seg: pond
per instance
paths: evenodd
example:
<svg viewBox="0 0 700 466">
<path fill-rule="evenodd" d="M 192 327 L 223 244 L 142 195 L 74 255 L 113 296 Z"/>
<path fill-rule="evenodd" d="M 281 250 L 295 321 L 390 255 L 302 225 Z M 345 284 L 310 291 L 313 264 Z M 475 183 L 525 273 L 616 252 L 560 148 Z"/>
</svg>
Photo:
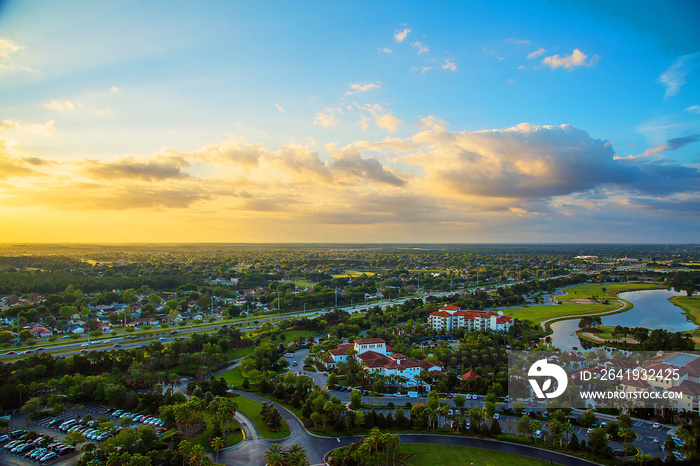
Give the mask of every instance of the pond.
<svg viewBox="0 0 700 466">
<path fill-rule="evenodd" d="M 633 308 L 625 312 L 605 316 L 601 316 L 602 326 L 609 326 L 642 327 L 650 329 L 665 329 L 671 332 L 688 331 L 695 329 L 696 325 L 687 318 L 681 308 L 672 304 L 670 298 L 674 296 L 679 296 L 684 294 L 668 290 L 646 290 L 619 293 L 619 297 L 633 304 Z M 574 334 L 579 328 L 580 319 L 571 319 L 553 323 L 551 327 L 554 333 L 550 336 L 554 345 L 561 350 L 569 350 L 575 347 L 582 348 L 581 340 Z"/>
</svg>

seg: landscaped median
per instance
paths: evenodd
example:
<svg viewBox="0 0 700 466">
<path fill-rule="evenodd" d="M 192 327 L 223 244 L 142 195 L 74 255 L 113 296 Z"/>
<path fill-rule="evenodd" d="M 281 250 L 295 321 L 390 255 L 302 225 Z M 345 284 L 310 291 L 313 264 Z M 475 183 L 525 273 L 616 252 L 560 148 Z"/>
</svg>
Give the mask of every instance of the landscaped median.
<svg viewBox="0 0 700 466">
<path fill-rule="evenodd" d="M 235 401 L 238 407 L 238 411 L 250 419 L 255 425 L 261 436 L 266 439 L 278 440 L 288 437 L 291 433 L 290 429 L 285 420 L 281 418 L 281 427 L 279 431 L 274 432 L 270 430 L 263 420 L 261 414 L 262 404 L 251 399 L 239 395 L 235 397 Z"/>
<path fill-rule="evenodd" d="M 203 419 L 206 425 L 206 429 L 195 437 L 192 441 L 193 444 L 201 445 L 206 451 L 210 450 L 211 446 L 210 439 L 214 431 L 214 427 L 212 420 L 213 415 L 211 411 L 205 410 L 203 414 Z M 236 432 L 227 432 L 227 438 L 224 447 L 230 447 L 240 442 L 243 438 L 243 434 L 239 427 L 239 425 L 234 420 L 228 428 L 228 429 Z"/>
</svg>

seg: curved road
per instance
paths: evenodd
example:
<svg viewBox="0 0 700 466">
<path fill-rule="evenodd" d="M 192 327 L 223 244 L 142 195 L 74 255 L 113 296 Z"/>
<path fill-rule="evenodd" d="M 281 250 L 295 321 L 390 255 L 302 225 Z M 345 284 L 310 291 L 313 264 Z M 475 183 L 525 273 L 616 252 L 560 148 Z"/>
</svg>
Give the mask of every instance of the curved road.
<svg viewBox="0 0 700 466">
<path fill-rule="evenodd" d="M 325 455 L 333 449 L 353 443 L 364 436 L 358 435 L 334 438 L 317 436 L 306 431 L 302 423 L 294 414 L 284 407 L 267 399 L 251 393 L 234 390 L 238 395 L 247 397 L 256 401 L 272 403 L 279 409 L 280 413 L 291 429 L 291 435 L 282 440 L 271 440 L 260 438 L 249 438 L 247 432 L 244 440 L 235 446 L 219 451 L 219 463 L 236 466 L 264 465 L 264 452 L 274 443 L 279 443 L 283 448 L 296 443 L 301 445 L 306 449 L 311 465 L 322 464 Z M 557 464 L 568 466 L 596 466 L 599 464 L 590 461 L 560 453 L 539 449 L 529 446 L 502 442 L 494 440 L 459 436 L 424 434 L 399 434 L 402 444 L 433 444 L 472 447 L 517 454 L 534 458 L 551 461 Z"/>
</svg>

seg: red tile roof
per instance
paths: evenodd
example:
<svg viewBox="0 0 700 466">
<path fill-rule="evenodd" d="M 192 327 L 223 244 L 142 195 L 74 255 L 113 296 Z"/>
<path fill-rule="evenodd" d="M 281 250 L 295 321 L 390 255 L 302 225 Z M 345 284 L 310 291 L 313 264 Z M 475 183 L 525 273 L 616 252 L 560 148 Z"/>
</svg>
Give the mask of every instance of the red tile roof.
<svg viewBox="0 0 700 466">
<path fill-rule="evenodd" d="M 679 386 L 670 388 L 669 387 L 668 391 L 680 392 L 685 395 L 692 396 L 700 396 L 700 383 L 695 382 L 687 380 L 684 380 Z"/>
<path fill-rule="evenodd" d="M 386 341 L 380 338 L 369 338 L 367 339 L 363 339 L 355 340 L 354 343 L 359 344 L 369 344 L 386 343 Z"/>
<path fill-rule="evenodd" d="M 444 306 L 439 310 L 450 311 L 458 311 L 462 309 L 458 306 L 450 304 Z"/>
<path fill-rule="evenodd" d="M 328 351 L 333 355 L 338 356 L 343 355 L 347 355 L 350 349 L 354 349 L 354 344 L 352 343 L 348 343 L 350 344 L 342 344 L 335 348 Z"/>
<path fill-rule="evenodd" d="M 472 371 L 468 371 L 468 372 L 458 377 L 463 380 L 474 379 L 480 378 L 480 376 Z"/>
</svg>

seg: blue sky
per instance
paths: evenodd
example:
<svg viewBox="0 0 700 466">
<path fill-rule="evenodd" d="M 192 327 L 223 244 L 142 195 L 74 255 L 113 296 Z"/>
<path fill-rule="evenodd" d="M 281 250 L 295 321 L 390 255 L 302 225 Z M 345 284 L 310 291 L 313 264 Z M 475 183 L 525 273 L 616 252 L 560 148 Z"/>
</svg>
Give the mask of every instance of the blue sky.
<svg viewBox="0 0 700 466">
<path fill-rule="evenodd" d="M 464 242 L 698 242 L 700 162 L 700 9 L 692 2 L 475 2 L 201 2 L 8 2 L 0 11 L 0 211 L 17 221 L 0 229 L 0 241 L 209 241 Z M 41 228 L 48 221 L 60 228 Z"/>
</svg>

